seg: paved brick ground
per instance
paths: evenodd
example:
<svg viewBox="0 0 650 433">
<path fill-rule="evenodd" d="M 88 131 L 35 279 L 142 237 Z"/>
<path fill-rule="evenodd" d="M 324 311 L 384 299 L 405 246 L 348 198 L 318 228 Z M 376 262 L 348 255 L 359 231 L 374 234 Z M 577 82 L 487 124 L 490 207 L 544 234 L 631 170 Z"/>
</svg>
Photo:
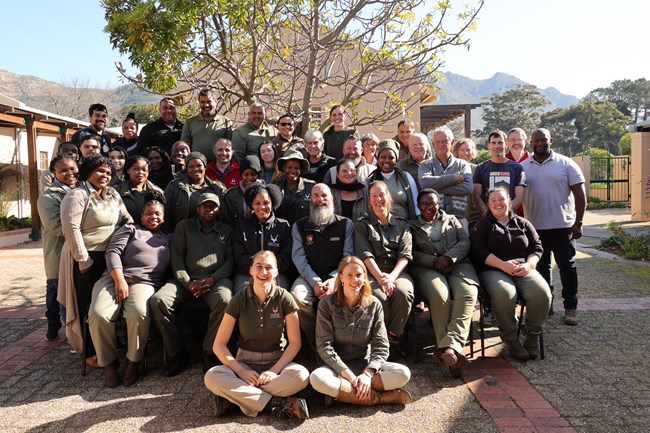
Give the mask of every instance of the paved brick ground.
<svg viewBox="0 0 650 433">
<path fill-rule="evenodd" d="M 463 380 L 450 379 L 446 370 L 430 356 L 424 356 L 421 362 L 406 361 L 412 370 L 412 379 L 407 387 L 415 402 L 405 408 L 391 407 L 360 408 L 337 404 L 328 409 L 313 390 L 305 390 L 312 418 L 304 423 L 279 420 L 264 415 L 250 420 L 237 412 L 216 420 L 211 415 L 211 396 L 204 387 L 199 362 L 176 378 L 161 378 L 160 344 L 155 341 L 151 345 L 148 374 L 133 388 L 104 389 L 100 370 L 89 370 L 87 377 L 80 376 L 80 361 L 63 341 L 45 342 L 44 281 L 40 244 L 32 243 L 0 252 L 0 432 L 163 431 L 242 431 L 261 432 L 291 429 L 302 432 L 384 431 L 399 432 L 647 432 L 650 424 L 650 382 L 647 377 L 650 361 L 646 354 L 650 319 L 650 274 L 637 264 L 612 259 L 585 248 L 579 258 L 581 296 L 578 327 L 568 327 L 562 324 L 561 301 L 555 300 L 556 315 L 549 317 L 545 326 L 546 360 L 523 363 L 515 362 L 504 356 L 495 328 L 487 328 L 487 358 L 473 360 L 467 368 Z M 431 332 L 425 313 L 419 317 L 419 332 L 424 335 Z M 316 367 L 313 357 L 302 354 L 301 361 L 311 368 Z"/>
</svg>

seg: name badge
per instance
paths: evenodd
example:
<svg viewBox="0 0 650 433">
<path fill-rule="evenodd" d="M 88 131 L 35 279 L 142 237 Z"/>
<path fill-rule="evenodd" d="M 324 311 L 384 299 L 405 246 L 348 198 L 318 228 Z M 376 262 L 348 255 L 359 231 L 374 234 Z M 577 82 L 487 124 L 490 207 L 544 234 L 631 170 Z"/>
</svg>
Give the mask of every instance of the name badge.
<svg viewBox="0 0 650 433">
<path fill-rule="evenodd" d="M 333 242 L 340 241 L 340 237 L 330 237 L 330 239 L 329 240 Z"/>
</svg>

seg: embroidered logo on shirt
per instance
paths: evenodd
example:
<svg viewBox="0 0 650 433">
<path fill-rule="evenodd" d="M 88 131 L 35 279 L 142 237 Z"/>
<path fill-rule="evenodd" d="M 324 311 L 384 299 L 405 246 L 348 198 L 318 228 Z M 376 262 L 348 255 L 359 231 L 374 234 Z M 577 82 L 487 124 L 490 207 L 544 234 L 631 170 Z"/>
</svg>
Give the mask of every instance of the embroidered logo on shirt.
<svg viewBox="0 0 650 433">
<path fill-rule="evenodd" d="M 219 241 L 223 243 L 224 241 L 225 243 L 225 238 L 226 238 L 224 234 L 220 234 L 219 237 Z"/>
<path fill-rule="evenodd" d="M 278 307 L 274 307 L 273 309 L 272 307 L 272 311 L 269 317 L 271 319 L 279 319 L 281 318 Z"/>
<path fill-rule="evenodd" d="M 269 246 L 279 248 L 280 245 L 279 245 L 278 241 L 279 235 L 276 235 L 275 237 L 272 235 L 270 235 L 271 240 L 268 245 Z"/>
<path fill-rule="evenodd" d="M 314 239 L 313 235 L 306 235 L 305 239 L 305 243 L 308 245 L 312 245 L 314 243 Z"/>
</svg>

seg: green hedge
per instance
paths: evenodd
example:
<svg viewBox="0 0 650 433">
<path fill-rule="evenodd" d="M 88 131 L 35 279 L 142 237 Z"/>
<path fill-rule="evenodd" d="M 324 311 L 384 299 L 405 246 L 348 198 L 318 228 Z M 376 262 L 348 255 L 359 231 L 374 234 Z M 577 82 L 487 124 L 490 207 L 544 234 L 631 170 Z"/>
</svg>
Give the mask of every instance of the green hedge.
<svg viewBox="0 0 650 433">
<path fill-rule="evenodd" d="M 18 218 L 14 216 L 10 216 L 6 217 L 0 217 L 0 231 L 8 231 L 22 229 L 27 228 L 31 228 L 31 218 L 27 217 L 28 218 Z"/>
</svg>

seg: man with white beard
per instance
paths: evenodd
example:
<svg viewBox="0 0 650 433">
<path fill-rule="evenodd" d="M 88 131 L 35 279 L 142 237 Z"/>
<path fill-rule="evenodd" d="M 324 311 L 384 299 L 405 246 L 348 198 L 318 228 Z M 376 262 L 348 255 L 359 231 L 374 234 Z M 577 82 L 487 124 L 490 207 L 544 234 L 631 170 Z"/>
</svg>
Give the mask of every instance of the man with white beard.
<svg viewBox="0 0 650 433">
<path fill-rule="evenodd" d="M 292 226 L 292 255 L 294 263 L 300 275 L 293 284 L 291 291 L 299 307 L 298 311 L 300 326 L 308 340 L 311 347 L 315 349 L 315 329 L 316 311 L 315 304 L 322 298 L 332 292 L 339 264 L 344 257 L 354 255 L 354 227 L 352 221 L 347 218 L 334 214 L 333 199 L 330 187 L 320 182 L 312 188 L 310 203 L 310 215 L 299 220 Z"/>
</svg>

